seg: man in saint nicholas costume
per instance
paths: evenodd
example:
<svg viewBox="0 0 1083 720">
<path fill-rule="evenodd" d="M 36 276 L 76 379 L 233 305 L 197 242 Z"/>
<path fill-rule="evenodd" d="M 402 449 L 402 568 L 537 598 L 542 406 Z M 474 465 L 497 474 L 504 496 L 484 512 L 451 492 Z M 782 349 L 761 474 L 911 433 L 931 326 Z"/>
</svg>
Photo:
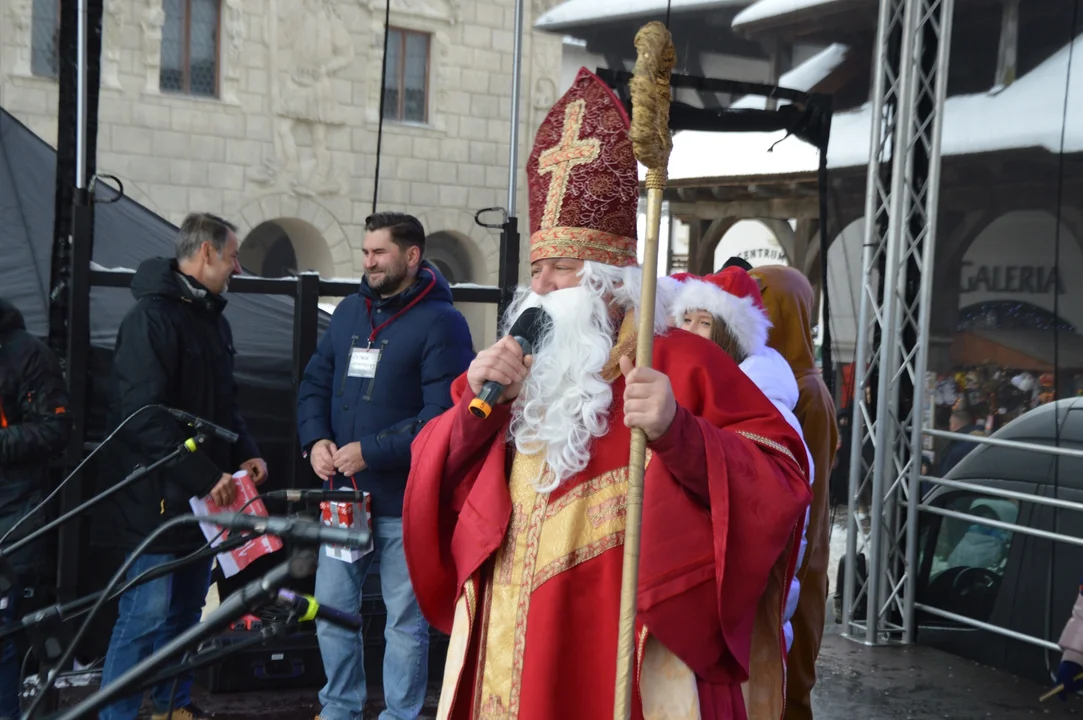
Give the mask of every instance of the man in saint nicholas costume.
<svg viewBox="0 0 1083 720">
<path fill-rule="evenodd" d="M 652 368 L 634 369 L 641 273 L 636 261 L 637 171 L 626 111 L 606 85 L 584 68 L 541 125 L 527 166 L 530 200 L 531 283 L 520 290 L 505 319 L 506 328 L 527 308 L 540 306 L 551 319 L 529 357 L 507 336 L 480 354 L 452 387 L 453 408 L 427 424 L 414 442 L 403 516 L 406 557 L 420 606 L 432 625 L 451 635 L 438 716 L 458 720 L 601 720 L 612 717 L 631 428 L 641 428 L 648 438 L 643 510 L 632 711 L 634 719 L 745 719 L 741 685 L 747 678 L 751 638 L 757 607 L 775 563 L 787 556 L 790 574 L 809 498 L 805 449 L 800 438 L 730 357 L 712 342 L 682 330 L 667 328 L 666 298 L 658 297 Z M 473 416 L 468 406 L 488 380 L 503 384 L 505 392 L 486 419 Z"/>
</svg>

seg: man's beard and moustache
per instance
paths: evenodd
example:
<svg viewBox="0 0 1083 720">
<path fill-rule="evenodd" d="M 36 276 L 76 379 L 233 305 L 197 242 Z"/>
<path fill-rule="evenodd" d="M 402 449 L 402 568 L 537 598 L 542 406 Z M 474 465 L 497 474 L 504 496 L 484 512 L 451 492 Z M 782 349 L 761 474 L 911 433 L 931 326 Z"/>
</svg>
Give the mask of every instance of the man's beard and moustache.
<svg viewBox="0 0 1083 720">
<path fill-rule="evenodd" d="M 639 302 L 641 275 L 638 267 L 618 268 L 587 261 L 579 286 L 555 291 L 540 297 L 526 288 L 520 289 L 506 316 L 505 334 L 525 308 L 542 307 L 553 321 L 533 348 L 533 365 L 513 406 L 509 437 L 519 452 L 526 454 L 545 453 L 547 469 L 533 483 L 538 492 L 549 492 L 586 467 L 590 459 L 591 443 L 609 430 L 609 412 L 613 401 L 612 386 L 602 378 L 602 372 L 610 358 L 618 327 L 626 311 L 635 309 Z M 665 330 L 664 298 L 660 296 L 656 313 L 656 332 Z"/>
<path fill-rule="evenodd" d="M 393 260 L 387 269 L 382 269 L 383 275 L 375 282 L 371 276 L 369 278 L 369 286 L 372 291 L 378 294 L 387 293 L 397 289 L 405 280 L 407 273 L 406 260 L 402 260 L 396 265 Z"/>
</svg>

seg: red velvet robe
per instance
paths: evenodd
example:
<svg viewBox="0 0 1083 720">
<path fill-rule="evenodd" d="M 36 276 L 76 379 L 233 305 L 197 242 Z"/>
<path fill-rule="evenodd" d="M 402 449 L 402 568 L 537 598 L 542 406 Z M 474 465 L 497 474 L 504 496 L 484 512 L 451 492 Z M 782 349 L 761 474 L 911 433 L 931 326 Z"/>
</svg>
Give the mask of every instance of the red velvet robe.
<svg viewBox="0 0 1083 720">
<path fill-rule="evenodd" d="M 438 717 L 468 720 L 603 720 L 612 716 L 630 433 L 623 423 L 624 380 L 616 363 L 620 355 L 635 356 L 635 331 L 629 316 L 604 374 L 614 385 L 608 434 L 594 442 L 590 466 L 549 494 L 538 494 L 529 483 L 542 463 L 539 457 L 518 456 L 506 440 L 511 407 L 499 405 L 486 421 L 473 417 L 467 409 L 471 394 L 463 376 L 453 385 L 454 408 L 429 423 L 414 441 L 403 515 L 406 559 L 422 611 L 434 627 L 452 635 Z M 646 471 L 638 600 L 636 686 L 633 692 L 633 718 L 745 719 L 740 684 L 747 680 L 752 631 L 758 604 L 774 568 L 782 563 L 788 586 L 804 511 L 810 500 L 802 441 L 733 361 L 713 343 L 678 329 L 655 339 L 653 367 L 669 376 L 680 409 L 668 433 L 650 446 Z"/>
</svg>

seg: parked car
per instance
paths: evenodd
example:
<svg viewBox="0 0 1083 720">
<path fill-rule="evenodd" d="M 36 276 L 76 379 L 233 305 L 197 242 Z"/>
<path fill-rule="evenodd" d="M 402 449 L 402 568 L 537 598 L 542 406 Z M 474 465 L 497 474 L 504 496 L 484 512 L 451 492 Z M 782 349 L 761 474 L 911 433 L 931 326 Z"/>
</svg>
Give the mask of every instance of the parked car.
<svg viewBox="0 0 1083 720">
<path fill-rule="evenodd" d="M 918 603 L 1055 643 L 1078 593 L 1083 570 L 1083 547 L 992 527 L 977 522 L 922 512 L 919 523 L 919 559 L 916 571 Z M 1083 503 L 1083 459 L 981 444 L 947 474 L 947 479 L 1030 495 Z M 991 631 L 981 630 L 922 611 L 917 611 L 917 642 L 1040 682 L 1047 682 L 1059 661 L 1059 654 Z M 1083 512 L 986 495 L 975 491 L 937 486 L 925 496 L 925 502 L 937 507 L 1083 539 Z M 993 434 L 993 438 L 1083 450 L 1083 398 L 1070 398 L 1035 408 Z M 840 563 L 836 595 L 836 621 L 840 620 L 845 558 Z M 863 555 L 857 559 L 857 578 L 863 577 L 866 559 Z M 864 602 L 855 609 L 855 616 L 864 616 Z"/>
</svg>

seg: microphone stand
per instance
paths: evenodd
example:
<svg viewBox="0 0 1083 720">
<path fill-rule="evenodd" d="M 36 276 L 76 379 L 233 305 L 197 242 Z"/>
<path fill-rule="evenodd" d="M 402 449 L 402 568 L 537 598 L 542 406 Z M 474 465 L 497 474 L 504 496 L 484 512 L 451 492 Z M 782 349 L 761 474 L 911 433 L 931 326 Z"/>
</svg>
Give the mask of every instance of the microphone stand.
<svg viewBox="0 0 1083 720">
<path fill-rule="evenodd" d="M 227 598 L 214 612 L 100 690 L 55 718 L 55 720 L 75 720 L 86 717 L 95 717 L 99 710 L 120 698 L 132 693 L 150 679 L 157 680 L 163 679 L 160 674 L 150 678 L 172 657 L 198 646 L 249 612 L 275 599 L 278 591 L 290 581 L 303 579 L 315 572 L 316 552 L 307 548 L 294 552 L 290 559 L 272 569 L 261 578 L 253 581 Z M 182 663 L 180 672 L 186 672 L 188 663 Z"/>
<path fill-rule="evenodd" d="M 0 626 L 0 643 L 13 635 L 25 632 L 30 637 L 34 653 L 42 663 L 53 663 L 63 652 L 61 641 L 63 625 L 85 613 L 102 595 L 104 591 L 98 591 L 64 604 L 58 604 L 40 609 L 21 618 Z M 172 573 L 181 565 L 201 559 L 209 554 L 185 559 L 185 563 L 161 565 L 150 569 L 130 583 L 112 593 L 111 598 L 117 598 L 133 588 Z M 214 549 L 214 555 L 243 546 L 252 537 L 239 535 L 229 538 Z"/>
<path fill-rule="evenodd" d="M 187 453 L 195 452 L 208 436 L 202 432 L 198 432 L 195 436 L 186 440 L 169 454 L 148 466 L 137 468 L 118 484 L 93 497 L 30 534 L 0 550 L 0 597 L 10 594 L 14 586 L 14 572 L 10 566 L 8 558 L 53 530 L 95 506 L 105 499 L 140 480 L 153 471 Z"/>
</svg>

